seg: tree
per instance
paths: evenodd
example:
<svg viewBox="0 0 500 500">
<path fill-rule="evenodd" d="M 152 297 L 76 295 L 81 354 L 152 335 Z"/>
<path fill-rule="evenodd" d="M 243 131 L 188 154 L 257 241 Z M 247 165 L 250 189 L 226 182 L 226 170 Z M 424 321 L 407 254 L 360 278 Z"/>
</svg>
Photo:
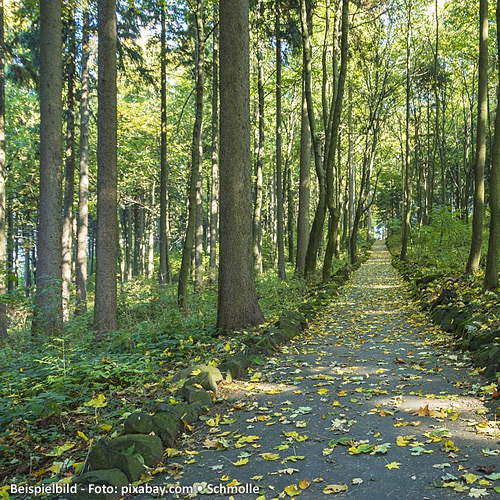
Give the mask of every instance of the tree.
<svg viewBox="0 0 500 500">
<path fill-rule="evenodd" d="M 66 135 L 64 188 L 63 209 L 62 257 L 62 276 L 63 318 L 66 322 L 69 318 L 69 306 L 71 286 L 72 268 L 73 217 L 74 182 L 75 170 L 75 102 L 76 98 L 75 89 L 75 69 L 76 47 L 76 39 L 74 19 L 74 7 L 70 4 L 67 31 L 67 55 L 66 72 L 67 88 L 66 111 Z"/>
<path fill-rule="evenodd" d="M 95 326 L 100 335 L 117 328 L 117 280 L 118 234 L 117 209 L 117 93 L 116 51 L 117 47 L 116 22 L 116 7 L 115 0 L 99 0 L 98 5 L 98 144 L 97 159 L 98 163 L 97 186 L 97 235 L 96 258 L 96 285 L 94 315 Z"/>
<path fill-rule="evenodd" d="M 89 193 L 88 186 L 89 182 L 88 177 L 89 134 L 89 63 L 88 59 L 89 29 L 89 13 L 86 7 L 83 13 L 83 24 L 82 28 L 83 34 L 81 46 L 81 86 L 80 109 L 80 141 L 79 148 L 80 152 L 79 171 L 79 194 L 77 228 L 76 283 L 76 297 L 77 303 L 76 312 L 85 312 L 87 309 L 87 264 L 88 254 L 87 250 L 88 226 L 88 209 Z"/>
<path fill-rule="evenodd" d="M 203 113 L 203 97 L 204 91 L 203 87 L 204 75 L 203 67 L 204 61 L 204 52 L 205 48 L 203 14 L 203 5 L 202 0 L 198 0 L 196 4 L 196 9 L 194 13 L 196 34 L 195 47 L 195 87 L 196 91 L 195 106 L 195 119 L 192 138 L 190 176 L 189 181 L 188 218 L 183 247 L 181 267 L 179 274 L 178 291 L 177 297 L 179 306 L 183 308 L 187 306 L 187 289 L 191 266 L 193 247 L 195 243 L 196 225 L 197 199 L 201 181 L 200 176 L 200 166 L 202 159 L 202 135 Z M 196 278 L 200 278 L 199 273 Z"/>
<path fill-rule="evenodd" d="M 485 274 L 485 281 L 484 285 L 486 290 L 492 290 L 498 288 L 499 284 L 500 231 L 500 104 L 500 66 L 498 70 L 497 95 L 497 106 L 496 111 L 494 136 L 492 150 L 492 162 L 490 172 L 489 195 L 490 214 L 489 235 L 489 241 Z M 500 48 L 500 0 L 497 0 L 496 7 L 497 41 L 497 47 Z M 498 62 L 500 63 L 500 52 L 498 52 Z"/>
<path fill-rule="evenodd" d="M 223 330 L 233 330 L 259 324 L 265 319 L 258 305 L 252 258 L 251 179 L 249 80 L 249 37 L 248 2 L 244 0 L 220 0 L 220 108 L 221 112 L 220 129 L 220 188 L 224 195 L 220 200 L 220 253 L 217 327 Z"/>
<path fill-rule="evenodd" d="M 160 286 L 164 286 L 171 281 L 171 276 L 169 256 L 169 241 L 167 227 L 168 226 L 167 199 L 167 185 L 168 181 L 167 160 L 167 107 L 166 70 L 166 23 L 165 2 L 160 1 L 160 21 L 161 25 L 160 42 L 160 80 L 161 94 L 160 98 L 161 102 L 160 145 L 160 219 L 159 224 L 160 228 L 159 237 L 159 282 Z"/>
<path fill-rule="evenodd" d="M 62 45 L 61 0 L 42 0 L 40 4 L 40 179 L 39 202 L 39 222 L 37 246 L 37 265 L 36 307 L 32 328 L 34 334 L 55 334 L 62 329 L 61 259 L 62 253 L 62 87 Z"/>
<path fill-rule="evenodd" d="M 480 0 L 479 27 L 479 55 L 478 78 L 478 109 L 476 143 L 476 154 L 474 170 L 473 218 L 472 223 L 472 237 L 470 251 L 466 267 L 466 275 L 474 275 L 479 269 L 481 253 L 482 237 L 484 213 L 484 174 L 486 159 L 486 124 L 488 116 L 488 98 L 487 94 L 488 74 L 488 0 Z"/>
<path fill-rule="evenodd" d="M 6 278 L 6 219 L 5 215 L 6 209 L 6 192 L 5 188 L 6 180 L 5 130 L 5 57 L 4 34 L 4 1 L 0 0 L 0 341 L 4 340 L 7 336 L 7 324 L 6 307 L 5 303 L 1 300 L 6 290 L 5 282 Z"/>
</svg>

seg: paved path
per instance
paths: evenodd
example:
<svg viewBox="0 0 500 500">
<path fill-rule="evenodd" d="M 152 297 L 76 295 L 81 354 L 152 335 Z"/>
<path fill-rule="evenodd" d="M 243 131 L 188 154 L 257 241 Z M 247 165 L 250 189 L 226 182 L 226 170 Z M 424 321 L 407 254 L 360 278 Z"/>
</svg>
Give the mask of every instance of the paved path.
<svg viewBox="0 0 500 500">
<path fill-rule="evenodd" d="M 152 484 L 183 484 L 205 483 L 215 486 L 241 483 L 259 486 L 259 493 L 233 494 L 235 499 L 297 498 L 301 499 L 346 498 L 350 500 L 406 500 L 480 498 L 486 493 L 492 499 L 500 497 L 492 488 L 500 485 L 500 479 L 489 481 L 483 476 L 500 471 L 499 443 L 500 429 L 495 426 L 489 389 L 479 389 L 487 383 L 472 370 L 462 356 L 449 348 L 447 338 L 426 321 L 412 303 L 408 291 L 391 266 L 389 255 L 380 241 L 374 247 L 371 257 L 353 276 L 351 280 L 304 334 L 255 371 L 250 381 L 234 383 L 223 389 L 229 400 L 214 409 L 209 420 L 199 425 L 179 448 L 200 452 L 195 455 L 183 454 L 168 460 L 166 473 L 158 475 Z M 442 482 L 453 483 L 455 487 L 437 488 L 435 482 Z M 200 494 L 200 498 L 229 498 L 221 494 L 206 495 Z M 144 494 L 136 499 L 153 498 Z"/>
</svg>

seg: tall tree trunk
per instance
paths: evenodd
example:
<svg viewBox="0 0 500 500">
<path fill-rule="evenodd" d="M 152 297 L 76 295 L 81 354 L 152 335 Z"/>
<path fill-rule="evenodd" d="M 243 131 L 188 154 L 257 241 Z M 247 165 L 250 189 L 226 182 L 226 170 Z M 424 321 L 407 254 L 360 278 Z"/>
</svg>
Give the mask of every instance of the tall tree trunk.
<svg viewBox="0 0 500 500">
<path fill-rule="evenodd" d="M 68 18 L 68 32 L 67 39 L 69 59 L 67 69 L 67 98 L 66 121 L 66 140 L 65 163 L 64 189 L 63 212 L 62 255 L 62 295 L 63 321 L 69 320 L 69 306 L 71 286 L 72 268 L 73 222 L 74 183 L 75 171 L 75 74 L 76 38 L 74 20 L 74 9 L 70 4 L 70 10 Z"/>
<path fill-rule="evenodd" d="M 326 184 L 326 199 L 332 227 L 329 233 L 328 246 L 333 246 L 337 245 L 336 238 L 339 233 L 338 225 L 340 221 L 340 209 L 335 190 L 335 154 L 339 140 L 339 131 L 347 70 L 348 49 L 349 11 L 349 0 L 342 0 L 340 55 L 340 67 L 338 75 L 336 79 L 328 125 L 326 129 L 325 158 Z M 327 252 L 324 259 L 323 266 L 323 281 L 329 280 L 331 275 L 332 259 L 336 252 Z"/>
<path fill-rule="evenodd" d="M 117 196 L 117 112 L 116 57 L 117 43 L 116 20 L 116 7 L 115 0 L 98 0 L 98 129 L 98 142 L 97 159 L 98 163 L 97 182 L 97 214 L 96 279 L 94 319 L 99 335 L 117 329 L 117 257 L 118 251 Z"/>
<path fill-rule="evenodd" d="M 349 235 L 349 249 L 350 263 L 355 262 L 356 258 L 356 243 L 353 238 L 354 230 L 355 207 L 356 193 L 356 168 L 354 163 L 353 150 L 353 135 L 352 112 L 352 87 L 349 86 L 348 96 L 349 100 L 348 113 L 348 213 Z"/>
<path fill-rule="evenodd" d="M 159 285 L 163 287 L 171 281 L 171 275 L 169 255 L 169 241 L 167 229 L 167 205 L 168 201 L 167 196 L 168 177 L 167 162 L 167 98 L 166 75 L 166 20 L 165 3 L 161 2 L 160 9 L 161 33 L 160 66 L 161 94 L 160 98 L 161 102 L 160 135 L 160 194 L 159 249 Z"/>
<path fill-rule="evenodd" d="M 62 301 L 61 278 L 62 231 L 62 64 L 61 0 L 41 0 L 40 7 L 40 176 L 37 280 L 36 307 L 32 328 L 34 334 L 56 334 L 62 330 Z"/>
<path fill-rule="evenodd" d="M 411 67 L 411 15 L 412 13 L 411 8 L 412 2 L 409 0 L 407 10 L 407 22 L 406 45 L 406 109 L 405 132 L 405 145 L 403 169 L 402 173 L 403 181 L 403 203 L 402 222 L 401 245 L 401 251 L 400 256 L 401 260 L 406 260 L 409 240 L 411 213 L 410 180 L 410 103 L 411 81 L 411 75 L 410 71 Z"/>
<path fill-rule="evenodd" d="M 200 160 L 198 166 L 198 171 L 196 195 L 196 219 L 195 242 L 195 287 L 198 289 L 203 286 L 203 272 L 204 268 L 203 263 L 204 235 L 203 212 L 203 183 L 202 148 L 201 135 L 200 137 Z"/>
<path fill-rule="evenodd" d="M 6 258 L 7 266 L 7 289 L 9 293 L 14 290 L 16 285 L 15 280 L 16 274 L 14 256 L 14 230 L 15 232 L 14 223 L 14 213 L 11 207 L 7 212 L 7 254 Z"/>
<path fill-rule="evenodd" d="M 492 290 L 499 287 L 499 269 L 500 247 L 500 104 L 500 65 L 498 71 L 497 94 L 497 107 L 496 112 L 494 137 L 492 151 L 492 162 L 490 171 L 489 198 L 490 209 L 489 240 L 487 259 L 485 274 L 485 289 Z M 500 0 L 497 0 L 496 7 L 497 43 L 497 48 L 500 48 Z M 500 63 L 500 53 L 497 54 L 499 65 Z"/>
<path fill-rule="evenodd" d="M 218 58 L 218 6 L 214 6 L 214 13 L 213 50 L 212 75 L 212 117 L 211 144 L 212 148 L 211 153 L 211 192 L 210 215 L 210 245 L 209 256 L 210 280 L 214 282 L 217 265 L 216 251 L 218 235 L 218 221 L 219 189 L 218 166 L 219 161 L 218 157 L 219 153 L 218 149 L 219 131 L 219 112 L 218 108 L 219 104 L 218 97 L 219 88 L 218 79 L 219 75 Z"/>
<path fill-rule="evenodd" d="M 275 29 L 276 43 L 276 184 L 277 206 L 277 236 L 278 258 L 278 274 L 280 279 L 286 279 L 285 266 L 284 243 L 284 218 L 283 195 L 282 168 L 282 114 L 281 110 L 282 106 L 281 93 L 282 93 L 281 84 L 282 63 L 281 44 L 280 7 L 279 0 L 277 0 L 276 11 Z"/>
<path fill-rule="evenodd" d="M 312 4 L 311 0 L 301 0 L 301 19 L 304 62 L 305 92 L 311 137 L 314 155 L 315 168 L 318 180 L 318 200 L 314 218 L 310 233 L 306 255 L 305 264 L 305 275 L 315 271 L 318 252 L 323 236 L 323 230 L 326 213 L 326 203 L 325 174 L 321 154 L 321 143 L 317 133 L 312 93 Z"/>
<path fill-rule="evenodd" d="M 83 13 L 83 33 L 81 49 L 81 65 L 82 69 L 81 78 L 80 121 L 80 141 L 79 148 L 80 152 L 79 173 L 79 195 L 77 229 L 76 286 L 76 302 L 77 300 L 76 312 L 86 312 L 87 308 L 87 267 L 88 253 L 87 249 L 88 229 L 88 203 L 89 199 L 88 184 L 89 184 L 88 173 L 89 135 L 89 67 L 88 54 L 89 46 L 89 13 L 87 8 Z"/>
<path fill-rule="evenodd" d="M 201 141 L 203 110 L 203 68 L 205 41 L 204 40 L 203 15 L 203 7 L 202 0 L 197 0 L 195 16 L 196 30 L 196 51 L 195 59 L 196 87 L 195 120 L 193 131 L 193 135 L 191 153 L 191 169 L 189 183 L 189 196 L 188 219 L 186 233 L 183 248 L 181 266 L 179 276 L 177 300 L 180 307 L 184 309 L 187 305 L 187 299 L 188 291 L 187 289 L 190 272 L 193 248 L 195 242 L 197 191 L 197 187 L 199 175 L 199 167 L 201 160 Z"/>
<path fill-rule="evenodd" d="M 147 217 L 148 237 L 148 244 L 147 267 L 147 277 L 151 279 L 154 277 L 154 253 L 155 231 L 155 219 L 154 214 L 156 210 L 155 207 L 155 198 L 156 184 L 153 180 L 151 187 L 150 196 L 150 210 Z"/>
<path fill-rule="evenodd" d="M 7 317 L 6 306 L 2 299 L 6 291 L 6 245 L 7 241 L 6 236 L 6 182 L 7 176 L 6 165 L 5 142 L 5 57 L 4 34 L 4 0 L 0 0 L 0 342 L 3 342 L 7 336 Z"/>
<path fill-rule="evenodd" d="M 480 0 L 479 60 L 478 73 L 478 109 L 476 143 L 476 158 L 474 170 L 473 220 L 472 221 L 472 235 L 471 246 L 466 269 L 466 275 L 472 275 L 478 272 L 480 263 L 484 212 L 484 174 L 486 159 L 486 123 L 488 111 L 487 94 L 488 64 L 488 0 Z"/>
<path fill-rule="evenodd" d="M 310 186 L 311 148 L 311 139 L 304 86 L 304 76 L 303 74 L 302 87 L 301 131 L 300 154 L 299 191 L 299 202 L 297 222 L 297 243 L 296 272 L 299 276 L 303 276 L 305 271 L 305 261 L 307 249 L 309 233 Z"/>
<path fill-rule="evenodd" d="M 253 217 L 253 252 L 254 266 L 257 273 L 262 275 L 263 269 L 262 242 L 262 216 L 263 194 L 263 163 L 265 132 L 265 122 L 264 118 L 265 106 L 264 81 L 264 75 L 261 34 L 261 20 L 263 5 L 261 0 L 258 5 L 257 10 L 258 39 L 257 44 L 258 99 L 257 116 L 258 127 L 257 142 L 255 150 L 255 197 Z"/>
<path fill-rule="evenodd" d="M 223 330 L 234 330 L 262 323 L 264 317 L 258 305 L 252 258 L 251 182 L 249 57 L 249 3 L 245 0 L 220 0 L 220 99 L 221 111 L 220 134 L 220 182 L 221 190 L 224 194 L 220 201 L 220 249 L 217 327 Z"/>
</svg>

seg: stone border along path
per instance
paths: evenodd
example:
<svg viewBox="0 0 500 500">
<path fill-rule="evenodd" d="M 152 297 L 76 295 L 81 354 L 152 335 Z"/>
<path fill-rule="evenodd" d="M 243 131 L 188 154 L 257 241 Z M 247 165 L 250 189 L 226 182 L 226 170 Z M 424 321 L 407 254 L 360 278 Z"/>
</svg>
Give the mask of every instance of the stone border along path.
<svg viewBox="0 0 500 500">
<path fill-rule="evenodd" d="M 329 303 L 304 333 L 252 371 L 250 381 L 223 382 L 222 392 L 228 398 L 225 403 L 214 408 L 180 445 L 181 454 L 167 459 L 165 471 L 157 475 L 149 485 L 196 485 L 197 489 L 242 484 L 259 485 L 259 493 L 241 493 L 232 495 L 236 500 L 282 498 L 317 499 L 333 497 L 354 500 L 410 500 L 500 497 L 492 488 L 500 486 L 499 444 L 500 428 L 494 420 L 490 389 L 472 390 L 487 382 L 477 375 L 469 376 L 471 369 L 465 356 L 450 350 L 447 339 L 416 310 L 402 281 L 390 264 L 390 256 L 382 242 L 376 242 L 369 260 L 357 270 L 340 295 Z M 231 495 L 200 493 L 199 498 L 227 498 Z M 132 498 L 143 500 L 157 497 L 143 494 Z M 187 495 L 168 495 L 161 498 L 191 498 Z"/>
</svg>

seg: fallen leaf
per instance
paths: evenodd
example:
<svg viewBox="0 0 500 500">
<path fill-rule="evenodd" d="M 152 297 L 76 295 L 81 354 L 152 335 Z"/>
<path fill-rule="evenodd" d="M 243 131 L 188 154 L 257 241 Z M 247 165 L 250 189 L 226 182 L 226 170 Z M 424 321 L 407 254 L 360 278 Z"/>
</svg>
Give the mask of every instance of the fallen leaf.
<svg viewBox="0 0 500 500">
<path fill-rule="evenodd" d="M 386 468 L 390 470 L 395 469 L 399 469 L 401 464 L 402 463 L 396 462 L 393 462 L 386 464 L 385 467 Z"/>
<path fill-rule="evenodd" d="M 298 495 L 302 492 L 301 491 L 295 484 L 293 484 L 284 488 L 284 490 L 288 496 L 293 497 Z"/>
<path fill-rule="evenodd" d="M 249 460 L 248 458 L 242 458 L 235 462 L 232 462 L 234 466 L 242 466 L 247 464 Z"/>
<path fill-rule="evenodd" d="M 323 490 L 323 494 L 335 494 L 348 491 L 348 486 L 345 484 L 340 485 L 336 484 L 326 486 Z"/>
</svg>

